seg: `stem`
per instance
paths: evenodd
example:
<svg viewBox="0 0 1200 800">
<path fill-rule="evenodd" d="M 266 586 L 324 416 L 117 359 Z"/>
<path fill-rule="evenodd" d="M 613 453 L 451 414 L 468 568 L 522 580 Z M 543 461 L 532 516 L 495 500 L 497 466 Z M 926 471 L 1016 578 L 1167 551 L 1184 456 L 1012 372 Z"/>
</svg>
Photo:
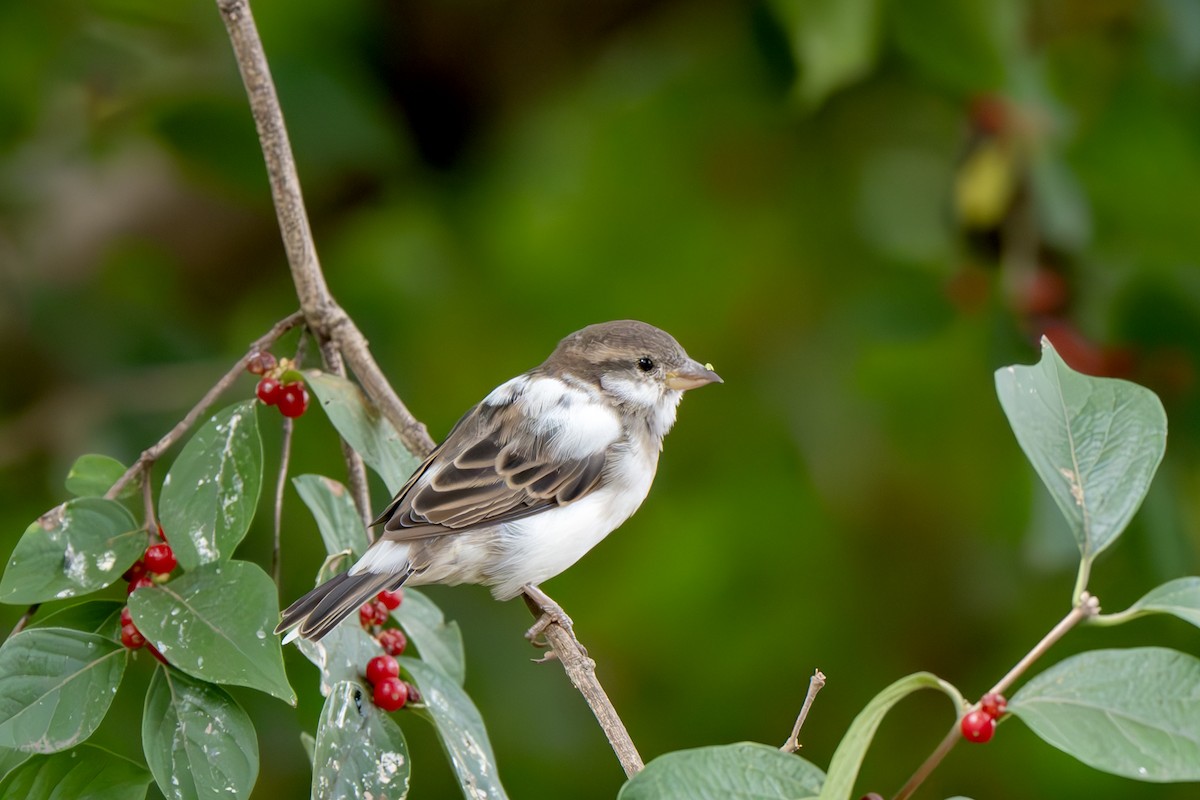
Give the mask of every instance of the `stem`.
<svg viewBox="0 0 1200 800">
<path fill-rule="evenodd" d="M 30 605 L 25 612 L 17 622 L 9 635 L 9 638 L 21 632 L 36 613 L 40 606 L 40 603 L 35 603 Z"/>
<path fill-rule="evenodd" d="M 1057 624 L 999 681 L 988 692 L 1002 694 L 1037 660 L 1071 629 L 1081 622 L 1098 614 L 1100 609 L 1098 599 L 1084 591 L 1079 597 L 1079 603 Z"/>
<path fill-rule="evenodd" d="M 357 510 L 366 530 L 369 544 L 374 542 L 370 525 L 373 517 L 369 491 L 369 486 L 364 462 L 360 454 L 342 438 L 341 445 L 344 461 L 346 462 L 349 488 Z M 346 373 L 341 355 L 332 340 L 323 340 L 320 346 L 324 363 L 327 370 L 341 377 L 345 377 Z"/>
<path fill-rule="evenodd" d="M 282 509 L 287 477 L 291 445 L 294 428 L 294 419 L 285 417 L 283 422 L 282 433 L 281 456 L 278 477 L 275 488 L 274 503 L 274 523 L 271 571 L 274 582 L 278 591 L 280 586 L 281 572 L 281 545 Z"/>
<path fill-rule="evenodd" d="M 250 357 L 257 352 L 268 348 L 285 333 L 303 321 L 303 317 L 298 311 L 278 322 L 265 334 L 253 343 L 246 354 L 233 365 L 228 372 L 219 379 L 181 421 L 177 424 L 153 446 L 142 453 L 135 463 L 121 476 L 105 494 L 106 499 L 115 499 L 135 476 L 157 460 L 190 429 L 224 391 L 228 389 L 243 372 Z"/>
<path fill-rule="evenodd" d="M 152 538 L 157 540 L 158 526 L 154 508 L 151 480 L 152 465 L 148 463 L 144 465 L 142 477 L 142 491 L 144 510 L 144 523 Z"/>
<path fill-rule="evenodd" d="M 1073 605 L 1078 605 L 1083 603 L 1089 577 L 1092 560 L 1088 556 L 1081 559 L 1074 587 L 1073 587 L 1071 599 Z"/>
<path fill-rule="evenodd" d="M 810 679 L 806 696 L 796 720 L 791 734 L 785 743 L 780 748 L 783 752 L 794 753 L 799 750 L 801 746 L 798 741 L 799 734 L 817 694 L 825 686 L 826 677 L 818 668 Z"/>
<path fill-rule="evenodd" d="M 905 800 L 912 795 L 915 791 L 940 763 L 961 738 L 958 722 L 954 724 L 937 747 L 896 794 L 892 800 Z"/>
</svg>

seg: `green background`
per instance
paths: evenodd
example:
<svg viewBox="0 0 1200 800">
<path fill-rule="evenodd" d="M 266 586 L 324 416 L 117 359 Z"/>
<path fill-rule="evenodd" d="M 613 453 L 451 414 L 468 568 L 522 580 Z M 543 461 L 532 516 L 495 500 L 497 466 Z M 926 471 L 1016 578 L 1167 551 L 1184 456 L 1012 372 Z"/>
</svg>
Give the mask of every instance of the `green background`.
<svg viewBox="0 0 1200 800">
<path fill-rule="evenodd" d="M 1091 587 L 1112 612 L 1168 578 L 1197 573 L 1200 317 L 1200 7 L 1189 0 L 634 2 L 557 3 L 264 0 L 254 5 L 287 117 L 327 279 L 399 392 L 437 438 L 493 386 L 542 360 L 560 337 L 590 322 L 634 316 L 664 327 L 727 381 L 687 396 L 649 499 L 634 519 L 546 589 L 569 610 L 644 758 L 679 748 L 743 740 L 783 742 L 815 667 L 830 677 L 802 735 L 805 756 L 824 766 L 856 711 L 897 676 L 928 668 L 976 698 L 1068 610 L 1074 544 L 1007 427 L 992 386 L 993 369 L 1036 360 L 1037 334 L 1069 326 L 1076 356 L 1156 389 L 1172 424 L 1166 462 L 1127 537 L 1095 567 Z M 102 451 L 128 463 L 167 430 L 251 341 L 295 307 L 249 113 L 215 3 L 51 0 L 0 4 L 0 540 L 6 554 L 33 518 L 66 497 L 61 482 L 77 454 Z M 467 684 L 488 723 L 503 779 L 512 797 L 612 798 L 624 777 L 596 725 L 557 665 L 531 665 L 522 604 L 495 604 L 483 589 L 462 587 L 429 592 L 463 628 L 469 658 Z M 1015 721 L 986 747 L 959 746 L 920 796 L 1186 798 L 1196 786 L 1147 786 L 1093 771 L 1044 745 Z M 263 765 L 255 797 L 303 797 L 310 779 L 297 731 L 313 729 L 320 710 L 313 667 L 287 653 L 299 708 L 235 689 L 258 723 Z M 890 794 L 934 746 L 950 721 L 944 699 L 907 700 L 884 722 L 858 788 Z M 966 231 L 954 197 L 975 156 L 1001 144 L 1018 209 L 985 230 Z M 1072 633 L 1049 658 L 1088 648 L 1160 643 L 1200 654 L 1198 632 L 1172 619 Z M 322 552 L 314 523 L 291 490 L 285 504 L 284 603 L 310 586 Z M 137 730 L 150 661 L 141 658 L 94 742 L 141 761 Z M 400 715 L 414 755 L 414 797 L 458 796 L 433 734 L 420 720 Z M 315 412 L 299 420 L 292 472 L 344 473 L 329 423 Z M 1024 286 L 1039 263 L 1060 275 L 1049 310 Z M 269 562 L 269 514 L 261 513 L 240 555 Z M 263 413 L 269 470 L 279 459 L 276 417 Z M 986 112 L 1000 103 L 1009 122 L 996 134 Z M 227 402 L 254 391 L 247 375 Z M 0 609 L 6 629 L 22 609 Z"/>
</svg>

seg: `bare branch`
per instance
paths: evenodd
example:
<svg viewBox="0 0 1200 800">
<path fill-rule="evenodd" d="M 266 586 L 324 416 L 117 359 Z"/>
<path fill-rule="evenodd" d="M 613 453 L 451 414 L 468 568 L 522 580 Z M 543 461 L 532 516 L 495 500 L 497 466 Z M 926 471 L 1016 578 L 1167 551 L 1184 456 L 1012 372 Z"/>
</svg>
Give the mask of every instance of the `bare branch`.
<svg viewBox="0 0 1200 800">
<path fill-rule="evenodd" d="M 40 603 L 35 603 L 30 605 L 26 611 L 18 621 L 10 633 L 9 638 L 19 633 L 24 629 L 40 607 Z"/>
<path fill-rule="evenodd" d="M 644 763 L 616 710 L 595 675 L 595 663 L 575 636 L 573 630 L 563 626 L 556 618 L 552 618 L 541 630 L 574 686 L 583 696 L 609 741 L 627 776 L 631 777 L 643 769 Z M 526 587 L 523 597 L 531 612 L 540 620 L 546 615 L 561 611 L 557 604 L 535 587 Z M 539 594 L 549 602 L 549 607 L 535 595 Z"/>
<path fill-rule="evenodd" d="M 825 686 L 826 677 L 818 668 L 810 678 L 806 696 L 796 720 L 791 734 L 785 743 L 780 748 L 783 752 L 794 753 L 799 750 L 801 746 L 798 741 L 799 734 L 817 694 Z"/>
</svg>

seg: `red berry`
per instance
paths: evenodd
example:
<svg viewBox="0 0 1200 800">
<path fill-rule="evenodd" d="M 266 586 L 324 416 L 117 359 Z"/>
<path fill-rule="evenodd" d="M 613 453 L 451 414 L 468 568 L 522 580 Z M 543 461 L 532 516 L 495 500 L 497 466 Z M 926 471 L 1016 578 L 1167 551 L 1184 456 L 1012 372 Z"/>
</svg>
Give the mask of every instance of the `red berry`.
<svg viewBox="0 0 1200 800">
<path fill-rule="evenodd" d="M 122 610 L 120 616 L 120 622 L 122 626 L 128 625 L 132 625 L 133 623 L 129 607 L 126 605 Z"/>
<path fill-rule="evenodd" d="M 399 674 L 399 665 L 395 658 L 390 655 L 383 655 L 374 657 L 368 661 L 366 669 L 366 679 L 373 684 L 378 684 L 381 680 L 391 677 L 397 677 Z"/>
<path fill-rule="evenodd" d="M 387 622 L 389 615 L 387 608 L 380 601 L 376 601 L 367 603 L 360 607 L 360 622 L 364 628 L 369 628 L 376 625 L 382 625 Z"/>
<path fill-rule="evenodd" d="M 377 599 L 385 605 L 388 610 L 393 610 L 399 607 L 403 599 L 403 592 L 400 590 L 393 592 L 385 590 L 378 594 Z"/>
<path fill-rule="evenodd" d="M 995 720 L 1005 713 L 1007 703 L 1006 699 L 1002 694 L 996 693 L 989 693 L 984 695 L 980 702 L 980 710 Z"/>
<path fill-rule="evenodd" d="M 408 642 L 405 635 L 399 628 L 388 628 L 379 634 L 378 641 L 385 652 L 392 656 L 400 656 L 404 651 Z"/>
<path fill-rule="evenodd" d="M 140 559 L 123 573 L 122 578 L 127 581 L 132 582 L 146 575 L 146 566 L 144 558 L 138 558 Z"/>
<path fill-rule="evenodd" d="M 374 685 L 373 698 L 376 705 L 387 711 L 394 711 L 403 707 L 408 699 L 407 690 L 407 685 L 397 677 L 392 676 L 384 678 Z"/>
<path fill-rule="evenodd" d="M 256 394 L 260 401 L 267 405 L 277 405 L 283 397 L 283 388 L 279 382 L 272 378 L 262 378 L 258 384 L 256 390 Z"/>
<path fill-rule="evenodd" d="M 309 401 L 309 396 L 304 383 L 300 381 L 296 381 L 283 385 L 281 393 L 277 402 L 281 413 L 286 417 L 293 418 L 299 417 L 306 411 Z"/>
<path fill-rule="evenodd" d="M 127 594 L 132 594 L 137 589 L 154 585 L 153 580 L 147 575 L 142 575 L 142 576 L 133 581 L 130 582 L 127 588 Z"/>
<path fill-rule="evenodd" d="M 990 740 L 995 732 L 996 724 L 995 719 L 982 710 L 975 710 L 964 716 L 961 722 L 961 732 L 964 738 L 971 742 L 984 743 Z"/>
<path fill-rule="evenodd" d="M 145 638 L 132 623 L 122 625 L 120 637 L 122 644 L 129 649 L 137 649 L 147 644 Z"/>
<path fill-rule="evenodd" d="M 144 557 L 146 568 L 149 572 L 157 574 L 167 574 L 174 570 L 177 564 L 177 560 L 170 545 L 163 543 L 154 545 L 148 548 Z"/>
<path fill-rule="evenodd" d="M 250 374 L 262 375 L 276 367 L 277 361 L 274 355 L 268 351 L 259 351 L 251 355 L 247 360 L 246 369 Z"/>
</svg>

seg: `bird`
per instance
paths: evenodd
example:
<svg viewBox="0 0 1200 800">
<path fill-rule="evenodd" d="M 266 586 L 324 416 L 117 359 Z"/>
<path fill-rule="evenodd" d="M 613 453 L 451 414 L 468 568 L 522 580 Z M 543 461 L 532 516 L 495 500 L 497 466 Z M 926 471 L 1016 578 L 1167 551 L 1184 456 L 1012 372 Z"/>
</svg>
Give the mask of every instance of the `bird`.
<svg viewBox="0 0 1200 800">
<path fill-rule="evenodd" d="M 556 610 L 569 627 L 569 620 L 538 586 L 567 569 L 631 516 L 645 500 L 655 476 L 664 437 L 673 426 L 684 391 L 723 381 L 710 365 L 693 360 L 669 333 L 634 319 L 592 324 L 563 338 L 544 363 L 497 386 L 463 416 L 402 487 L 373 523 L 380 536 L 348 570 L 322 583 L 284 610 L 275 633 L 318 641 L 355 610 L 382 591 L 428 584 L 483 584 L 501 601 L 525 592 L 550 613 Z"/>
</svg>

